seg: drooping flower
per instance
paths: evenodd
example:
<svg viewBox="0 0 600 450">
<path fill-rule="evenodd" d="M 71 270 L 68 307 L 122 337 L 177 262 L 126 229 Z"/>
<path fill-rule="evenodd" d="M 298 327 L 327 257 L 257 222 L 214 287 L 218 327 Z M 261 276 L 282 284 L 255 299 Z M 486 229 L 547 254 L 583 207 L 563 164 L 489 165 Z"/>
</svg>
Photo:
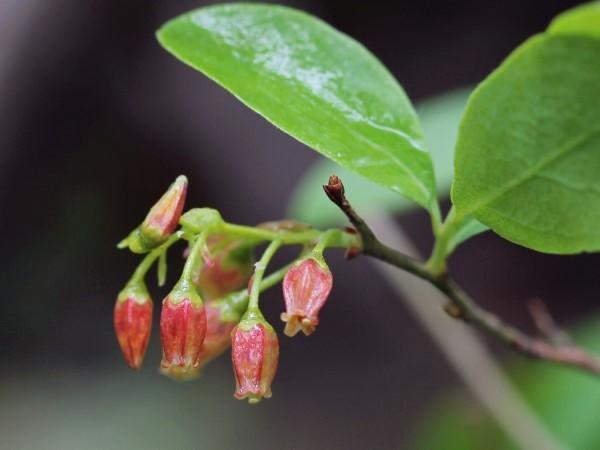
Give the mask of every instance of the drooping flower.
<svg viewBox="0 0 600 450">
<path fill-rule="evenodd" d="M 231 345 L 231 333 L 237 322 L 230 320 L 222 320 L 221 313 L 220 302 L 215 301 L 205 303 L 207 323 L 206 335 L 198 359 L 198 366 L 201 368 L 215 358 L 222 354 Z"/>
<path fill-rule="evenodd" d="M 249 279 L 253 272 L 253 257 L 252 248 L 244 241 L 236 239 L 232 240 L 222 235 L 212 235 L 207 242 L 207 250 L 204 263 L 195 277 L 194 281 L 201 291 L 205 299 L 216 300 L 247 285 Z"/>
<path fill-rule="evenodd" d="M 182 286 L 178 284 L 164 300 L 161 315 L 160 327 L 163 356 L 161 364 L 161 373 L 179 380 L 188 379 L 197 376 L 199 365 L 199 359 L 207 329 L 206 309 L 199 295 L 195 292 L 195 288 L 184 283 Z"/>
<path fill-rule="evenodd" d="M 333 285 L 333 278 L 331 272 L 325 263 L 309 257 L 294 265 L 286 274 L 283 281 L 283 291 L 286 307 L 286 312 L 282 313 L 281 318 L 286 324 L 284 332 L 287 336 L 295 336 L 301 329 L 306 336 L 312 334 L 319 322 L 318 315 L 328 297 Z"/>
<path fill-rule="evenodd" d="M 140 282 L 128 286 L 119 293 L 114 309 L 113 317 L 115 330 L 118 342 L 127 364 L 133 369 L 139 369 L 142 364 L 147 347 L 151 330 L 153 305 L 150 297 L 144 284 Z"/>
<path fill-rule="evenodd" d="M 261 315 L 250 315 L 243 319 L 233 330 L 231 336 L 233 365 L 236 384 L 235 399 L 248 399 L 249 403 L 257 403 L 263 398 L 271 398 L 271 385 L 277 369 L 279 352 L 279 345 L 276 333 Z"/>
</svg>

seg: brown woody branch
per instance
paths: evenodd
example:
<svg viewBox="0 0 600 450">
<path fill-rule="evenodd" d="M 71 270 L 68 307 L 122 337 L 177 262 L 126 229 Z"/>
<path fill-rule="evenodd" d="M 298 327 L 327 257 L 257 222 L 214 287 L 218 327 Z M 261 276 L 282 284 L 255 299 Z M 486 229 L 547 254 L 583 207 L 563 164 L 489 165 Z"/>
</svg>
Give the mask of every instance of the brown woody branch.
<svg viewBox="0 0 600 450">
<path fill-rule="evenodd" d="M 562 329 L 558 327 L 544 302 L 541 299 L 535 298 L 529 301 L 527 305 L 536 327 L 542 336 L 543 336 L 550 342 L 556 346 L 560 346 L 573 345 L 570 336 Z"/>
<path fill-rule="evenodd" d="M 481 307 L 471 298 L 451 279 L 445 274 L 438 275 L 431 273 L 423 263 L 383 244 L 377 238 L 366 222 L 357 213 L 346 198 L 343 184 L 337 176 L 332 175 L 327 185 L 323 186 L 325 192 L 331 201 L 336 204 L 347 217 L 361 237 L 362 243 L 362 253 L 383 261 L 407 271 L 429 282 L 439 289 L 450 300 L 443 308 L 451 317 L 462 320 L 475 326 L 524 354 L 531 357 L 579 369 L 600 376 L 600 359 L 565 340 L 566 334 L 557 328 L 544 305 L 539 303 L 530 305 L 530 311 L 538 328 L 550 341 L 530 336 L 503 321 L 497 316 Z"/>
</svg>

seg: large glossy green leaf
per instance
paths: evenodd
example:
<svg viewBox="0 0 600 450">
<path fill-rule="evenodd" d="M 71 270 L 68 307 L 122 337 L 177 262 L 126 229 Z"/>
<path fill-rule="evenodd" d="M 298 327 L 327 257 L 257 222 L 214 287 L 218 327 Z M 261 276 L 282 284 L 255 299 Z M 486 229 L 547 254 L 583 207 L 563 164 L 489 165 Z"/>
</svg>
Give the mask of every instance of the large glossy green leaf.
<svg viewBox="0 0 600 450">
<path fill-rule="evenodd" d="M 300 180 L 291 196 L 288 210 L 290 217 L 318 226 L 327 226 L 346 223 L 346 217 L 324 196 L 321 186 L 326 183 L 329 176 L 333 174 L 339 175 L 344 182 L 353 206 L 367 217 L 371 212 L 395 214 L 414 208 L 414 203 L 407 200 L 365 178 L 343 168 L 331 161 L 323 158 L 311 167 Z M 459 122 L 472 89 L 458 89 L 421 102 L 416 107 L 425 135 L 426 142 L 430 150 L 434 166 L 439 195 L 443 198 L 449 193 L 453 175 L 453 157 Z"/>
<path fill-rule="evenodd" d="M 586 35 L 600 38 L 600 1 L 596 1 L 590 3 L 584 4 L 567 11 L 555 18 L 551 23 L 548 29 L 549 33 L 554 34 L 565 34 Z"/>
<path fill-rule="evenodd" d="M 600 249 L 600 106 L 600 40 L 582 36 L 560 35 L 541 35 L 531 39 L 520 47 L 490 76 L 476 89 L 469 102 L 460 128 L 455 158 L 455 178 L 451 196 L 459 216 L 472 215 L 506 239 L 543 252 L 567 254 Z"/>
<path fill-rule="evenodd" d="M 527 361 L 521 364 L 512 366 L 510 372 L 513 383 L 532 409 L 540 418 L 552 435 L 568 448 L 575 450 L 598 450 L 600 441 L 600 428 L 598 422 L 600 407 L 600 391 L 597 378 L 571 369 L 538 362 Z M 413 448 L 420 450 L 433 450 L 451 448 L 460 448 L 460 450 L 475 450 L 492 447 L 496 450 L 520 450 L 499 429 L 484 411 L 464 398 L 455 397 L 450 399 L 446 398 L 431 408 L 431 413 L 423 423 Z M 593 352 L 600 352 L 600 318 L 596 317 L 587 323 L 575 333 L 578 343 Z M 460 447 L 451 447 L 450 442 L 462 443 Z M 490 447 L 490 441 L 495 444 Z"/>
<path fill-rule="evenodd" d="M 362 175 L 378 184 L 404 195 L 432 211 L 437 208 L 433 168 L 416 115 L 407 96 L 394 78 L 373 55 L 357 42 L 310 15 L 286 7 L 255 4 L 227 4 L 198 9 L 168 22 L 158 32 L 158 39 L 165 48 L 182 61 L 205 74 L 231 92 L 249 107 L 292 136 L 343 166 Z"/>
</svg>

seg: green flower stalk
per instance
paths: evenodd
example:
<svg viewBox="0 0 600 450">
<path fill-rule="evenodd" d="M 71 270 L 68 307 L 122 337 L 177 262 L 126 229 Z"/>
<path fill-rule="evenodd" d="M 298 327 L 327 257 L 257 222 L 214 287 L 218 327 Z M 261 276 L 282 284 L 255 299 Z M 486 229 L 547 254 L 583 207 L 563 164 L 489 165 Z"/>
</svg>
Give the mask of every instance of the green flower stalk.
<svg viewBox="0 0 600 450">
<path fill-rule="evenodd" d="M 235 399 L 248 399 L 249 403 L 257 403 L 263 398 L 271 398 L 271 385 L 277 371 L 279 352 L 279 345 L 277 335 L 260 311 L 258 301 L 262 279 L 268 263 L 281 244 L 281 241 L 272 241 L 257 264 L 250 290 L 250 297 L 247 311 L 239 324 L 234 329 L 231 334 L 232 350 L 232 359 L 236 384 Z"/>
<path fill-rule="evenodd" d="M 160 326 L 163 355 L 161 366 L 161 372 L 166 375 L 179 380 L 194 378 L 198 372 L 200 354 L 207 330 L 207 320 L 205 306 L 192 281 L 193 270 L 201 264 L 201 252 L 206 240 L 207 235 L 205 231 L 195 241 L 181 277 L 169 295 L 164 299 L 161 314 Z"/>
</svg>

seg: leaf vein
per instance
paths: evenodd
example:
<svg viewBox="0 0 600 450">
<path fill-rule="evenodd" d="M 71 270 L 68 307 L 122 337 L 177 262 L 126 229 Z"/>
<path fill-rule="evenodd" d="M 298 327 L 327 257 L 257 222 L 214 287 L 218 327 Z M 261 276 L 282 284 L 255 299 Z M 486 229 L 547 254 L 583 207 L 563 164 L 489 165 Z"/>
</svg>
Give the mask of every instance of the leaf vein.
<svg viewBox="0 0 600 450">
<path fill-rule="evenodd" d="M 520 176 L 515 178 L 504 186 L 479 201 L 474 203 L 471 207 L 460 212 L 464 215 L 468 215 L 473 213 L 481 208 L 489 205 L 507 193 L 533 178 L 542 170 L 551 164 L 568 155 L 572 152 L 584 147 L 586 143 L 600 134 L 600 128 L 597 128 L 587 135 L 583 136 L 579 136 L 568 142 L 556 151 L 543 158 Z"/>
</svg>

